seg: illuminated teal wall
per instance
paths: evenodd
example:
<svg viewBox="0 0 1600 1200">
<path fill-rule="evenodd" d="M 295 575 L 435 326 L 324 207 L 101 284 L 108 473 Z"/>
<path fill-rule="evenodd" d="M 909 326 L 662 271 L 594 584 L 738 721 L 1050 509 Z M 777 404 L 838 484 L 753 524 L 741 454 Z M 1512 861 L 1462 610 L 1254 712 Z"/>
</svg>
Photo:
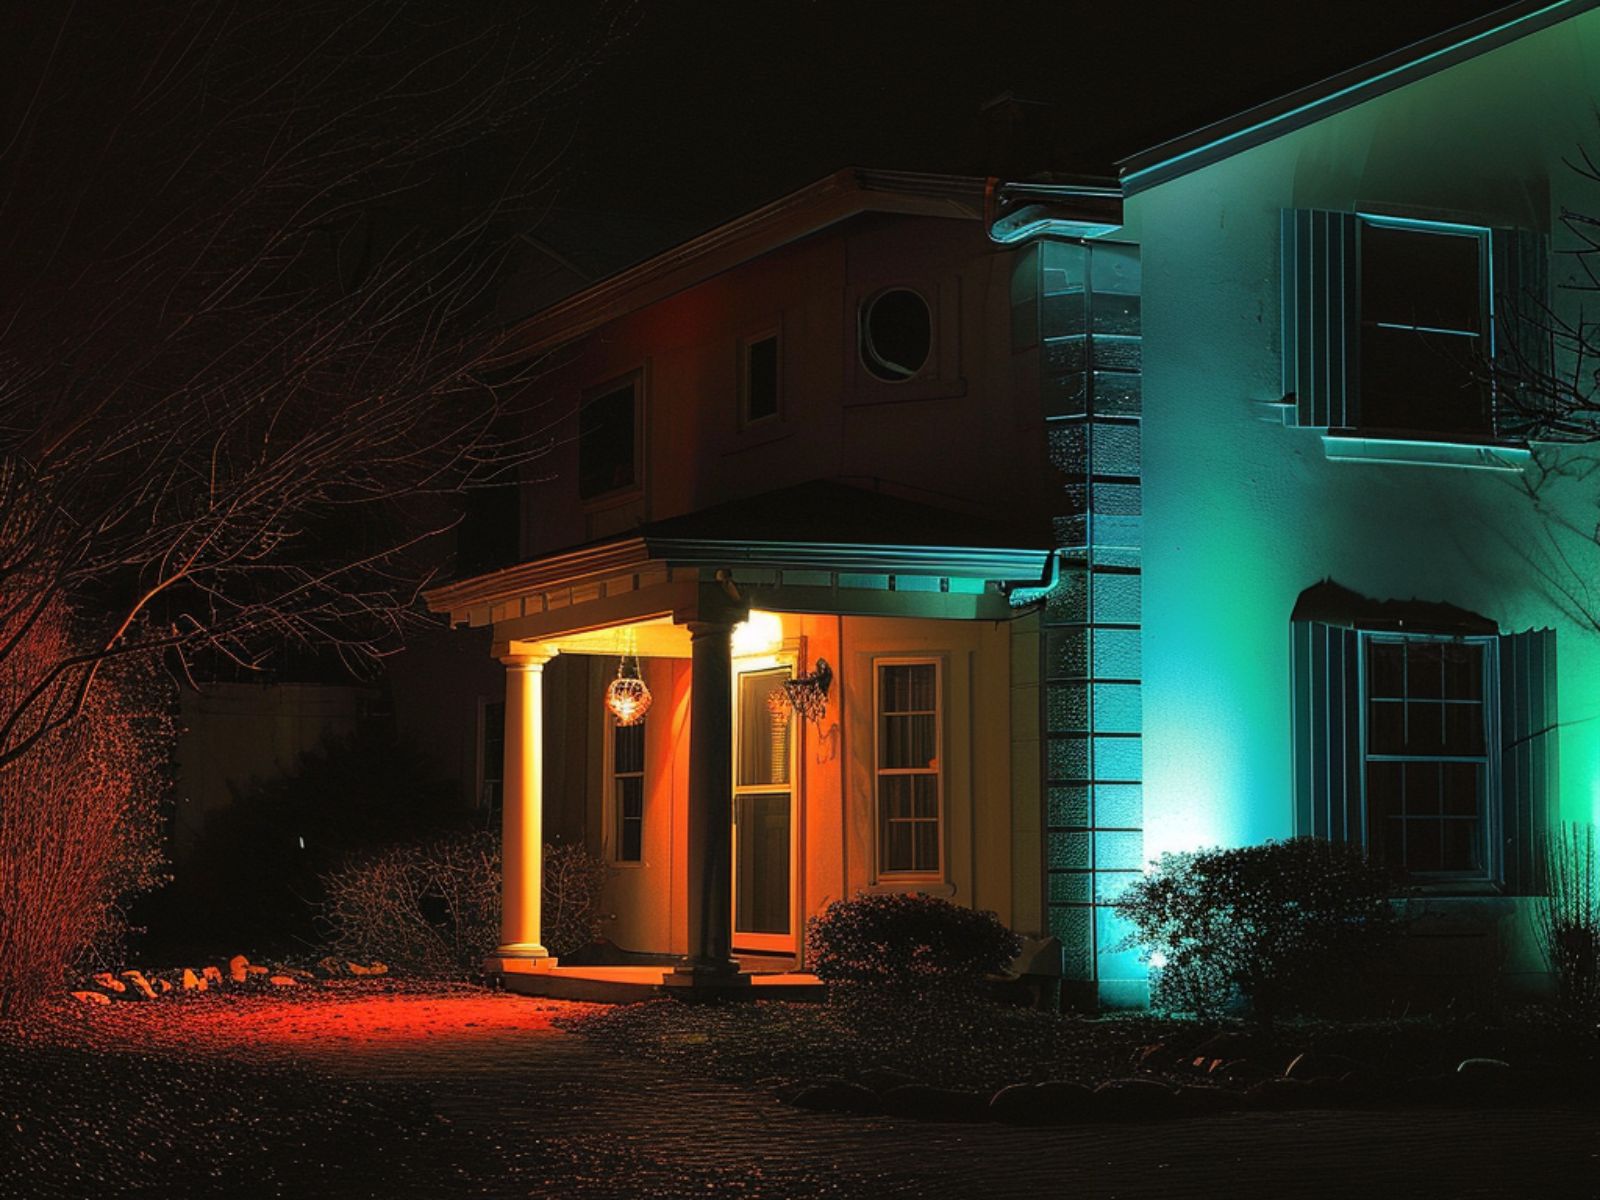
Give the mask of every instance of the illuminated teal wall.
<svg viewBox="0 0 1600 1200">
<path fill-rule="evenodd" d="M 1292 834 L 1289 619 L 1297 595 L 1325 578 L 1374 598 L 1444 601 L 1491 617 L 1505 631 L 1556 628 L 1560 721 L 1560 816 L 1600 820 L 1600 556 L 1593 537 L 1600 509 L 1600 448 L 1536 448 L 1536 465 L 1520 475 L 1462 468 L 1330 461 L 1318 430 L 1287 427 L 1282 417 L 1279 325 L 1280 211 L 1299 208 L 1366 211 L 1550 232 L 1563 206 L 1600 215 L 1600 186 L 1583 183 L 1560 163 L 1583 146 L 1600 153 L 1592 99 L 1600 95 L 1600 15 L 1590 13 L 1129 199 L 1126 236 L 1140 244 L 1143 267 L 1142 715 L 1143 853 L 1252 842 Z M 1482 913 L 1512 975 L 1538 968 L 1519 906 L 1441 899 L 1415 905 L 1439 920 Z M 1567 267 L 1558 259 L 1551 276 L 1559 284 Z"/>
</svg>

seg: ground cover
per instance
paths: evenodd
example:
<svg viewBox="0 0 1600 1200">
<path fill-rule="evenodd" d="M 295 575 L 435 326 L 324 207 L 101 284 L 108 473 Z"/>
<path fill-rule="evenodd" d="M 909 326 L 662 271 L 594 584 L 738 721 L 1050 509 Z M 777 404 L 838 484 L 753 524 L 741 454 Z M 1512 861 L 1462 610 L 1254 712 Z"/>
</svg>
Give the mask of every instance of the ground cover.
<svg viewBox="0 0 1600 1200">
<path fill-rule="evenodd" d="M 787 1088 L 830 1077 L 881 1089 L 896 1078 L 930 1086 L 990 1093 L 1011 1084 L 1067 1081 L 1089 1087 L 1131 1077 L 1244 1092 L 1271 1078 L 1357 1075 L 1378 1088 L 1451 1075 L 1469 1058 L 1507 1064 L 1516 1079 L 1548 1078 L 1564 1088 L 1571 1079 L 1595 1079 L 1600 1061 L 1600 1031 L 1573 1028 L 1534 1013 L 1506 1021 L 1417 1019 L 1367 1023 L 1283 1022 L 1268 1031 L 1235 1023 L 1182 1021 L 1148 1016 L 1070 1017 L 979 1001 L 940 1003 L 862 996 L 844 1004 L 764 1002 L 697 1006 L 665 1001 L 574 1013 L 560 1024 L 617 1052 L 713 1078 Z"/>
<path fill-rule="evenodd" d="M 510 1174 L 506 1159 L 492 1139 L 440 1117 L 425 1087 L 328 1067 L 329 1058 L 423 1042 L 431 1035 L 547 1026 L 538 1013 L 507 1007 L 500 996 L 459 986 L 375 980 L 299 988 L 294 996 L 223 992 L 91 1006 L 74 1001 L 53 1002 L 25 1025 L 0 1025 L 0 1196 L 79 1197 L 95 1194 L 235 1195 L 481 1195 Z"/>
</svg>

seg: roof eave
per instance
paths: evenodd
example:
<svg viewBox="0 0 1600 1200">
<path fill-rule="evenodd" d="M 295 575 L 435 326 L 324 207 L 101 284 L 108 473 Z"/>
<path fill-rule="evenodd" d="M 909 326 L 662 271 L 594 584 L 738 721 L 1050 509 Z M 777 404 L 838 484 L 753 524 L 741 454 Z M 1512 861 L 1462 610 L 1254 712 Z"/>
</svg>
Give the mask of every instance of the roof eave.
<svg viewBox="0 0 1600 1200">
<path fill-rule="evenodd" d="M 846 168 L 607 278 L 530 317 L 502 334 L 487 357 L 490 362 L 515 360 L 553 348 L 621 316 L 680 292 L 739 264 L 856 215 L 871 212 L 977 220 L 983 216 L 985 180 L 973 177 Z"/>
<path fill-rule="evenodd" d="M 1125 195 L 1130 196 L 1222 160 L 1596 7 L 1600 0 L 1523 0 L 1297 91 L 1127 157 L 1116 163 Z"/>
</svg>

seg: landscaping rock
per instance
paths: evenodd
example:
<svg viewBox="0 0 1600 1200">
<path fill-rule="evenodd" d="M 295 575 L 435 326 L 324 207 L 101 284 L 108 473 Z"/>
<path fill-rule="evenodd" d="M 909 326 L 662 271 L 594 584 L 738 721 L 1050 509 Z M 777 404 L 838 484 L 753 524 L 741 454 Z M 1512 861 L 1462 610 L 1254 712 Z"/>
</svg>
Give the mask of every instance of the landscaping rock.
<svg viewBox="0 0 1600 1200">
<path fill-rule="evenodd" d="M 1208 1074 L 1235 1082 L 1255 1082 L 1276 1077 L 1276 1073 L 1249 1059 L 1236 1059 L 1222 1062 L 1214 1067 Z"/>
<path fill-rule="evenodd" d="M 1179 1115 L 1181 1110 L 1175 1089 L 1155 1080 L 1136 1078 L 1110 1080 L 1097 1087 L 1094 1092 L 1098 1116 L 1106 1120 L 1148 1121 L 1170 1119 Z"/>
<path fill-rule="evenodd" d="M 202 991 L 205 984 L 214 984 L 220 987 L 223 983 L 223 976 L 221 970 L 215 966 L 207 966 L 202 969 L 201 975 Z"/>
<path fill-rule="evenodd" d="M 85 1004 L 110 1006 L 111 998 L 103 992 L 93 991 L 74 991 L 70 994 L 75 999 Z"/>
<path fill-rule="evenodd" d="M 133 991 L 128 994 L 141 996 L 145 999 L 153 1001 L 156 997 L 156 993 L 147 978 L 139 970 L 128 970 L 121 973 L 122 978 L 127 980 Z"/>
<path fill-rule="evenodd" d="M 375 976 L 388 974 L 388 966 L 381 962 L 374 962 L 368 965 L 364 965 L 353 962 L 347 962 L 346 967 L 351 975 L 360 976 Z"/>
<path fill-rule="evenodd" d="M 1342 1055 L 1309 1051 L 1298 1055 L 1289 1062 L 1283 1073 L 1285 1077 L 1304 1081 L 1316 1078 L 1339 1078 L 1351 1072 L 1364 1069 L 1364 1064 Z"/>
<path fill-rule="evenodd" d="M 1090 1119 L 1097 1111 L 1099 1106 L 1093 1089 L 1071 1081 L 1046 1081 L 1036 1085 L 1034 1089 L 1043 1118 L 1043 1124 L 1062 1124 L 1078 1122 Z"/>
<path fill-rule="evenodd" d="M 876 1112 L 879 1107 L 879 1100 L 876 1094 L 866 1087 L 841 1080 L 832 1080 L 803 1087 L 790 1101 L 794 1106 L 814 1111 L 845 1113 L 861 1115 Z"/>
<path fill-rule="evenodd" d="M 245 955 L 236 955 L 229 959 L 228 966 L 229 977 L 234 984 L 244 983 L 248 977 L 250 963 Z"/>
<path fill-rule="evenodd" d="M 281 974 L 273 974 L 268 977 L 268 983 L 275 987 L 283 988 L 299 986 L 299 981 L 292 976 Z"/>
<path fill-rule="evenodd" d="M 880 1098 L 881 1110 L 887 1114 L 931 1121 L 976 1122 L 986 1121 L 990 1115 L 988 1099 L 976 1092 L 933 1087 L 920 1084 L 910 1084 L 891 1089 Z"/>
<path fill-rule="evenodd" d="M 192 969 L 187 967 L 182 970 L 181 981 L 181 987 L 185 992 L 194 991 L 204 992 L 208 987 L 208 979 L 202 975 L 198 977 Z"/>
<path fill-rule="evenodd" d="M 91 978 L 96 985 L 110 992 L 117 993 L 124 993 L 127 989 L 127 985 L 108 972 L 95 973 Z"/>
<path fill-rule="evenodd" d="M 1298 1078 L 1274 1077 L 1255 1083 L 1246 1093 L 1246 1100 L 1250 1107 L 1268 1109 L 1287 1109 L 1308 1107 L 1316 1097 L 1309 1085 Z"/>
<path fill-rule="evenodd" d="M 1485 1057 L 1473 1057 L 1462 1060 L 1457 1066 L 1456 1070 L 1459 1075 L 1497 1075 L 1511 1070 L 1511 1064 L 1503 1060 Z"/>
<path fill-rule="evenodd" d="M 1244 1105 L 1244 1098 L 1240 1093 L 1220 1087 L 1187 1083 L 1178 1087 L 1175 1092 L 1179 1107 L 1186 1115 L 1201 1116 L 1213 1113 L 1237 1110 Z"/>
<path fill-rule="evenodd" d="M 860 1083 L 880 1095 L 896 1088 L 921 1082 L 908 1073 L 888 1068 L 870 1068 L 861 1072 L 858 1078 Z"/>
<path fill-rule="evenodd" d="M 247 966 L 247 976 L 250 978 L 259 979 L 264 978 L 269 975 L 269 970 L 266 966 L 252 965 Z"/>
<path fill-rule="evenodd" d="M 326 956 L 317 962 L 316 967 L 317 971 L 327 978 L 336 978 L 345 973 L 343 963 L 338 959 L 332 956 Z"/>
</svg>

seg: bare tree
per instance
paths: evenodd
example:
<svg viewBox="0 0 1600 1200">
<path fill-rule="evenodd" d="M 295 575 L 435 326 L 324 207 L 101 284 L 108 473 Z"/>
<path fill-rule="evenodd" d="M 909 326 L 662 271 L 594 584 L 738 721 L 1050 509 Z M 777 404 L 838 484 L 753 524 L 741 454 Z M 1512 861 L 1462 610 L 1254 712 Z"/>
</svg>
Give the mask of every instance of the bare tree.
<svg viewBox="0 0 1600 1200">
<path fill-rule="evenodd" d="M 481 370 L 506 245 L 536 219 L 561 150 L 576 85 L 626 13 L 624 4 L 507 3 L 458 5 L 300 0 L 266 5 L 161 0 L 118 7 L 11 6 L 0 31 L 9 55 L 0 166 L 0 654 L 3 665 L 54 604 L 70 605 L 75 637 L 54 661 L 36 664 L 0 715 L 0 768 L 16 759 L 78 713 L 108 657 L 161 652 L 186 665 L 214 656 L 254 669 L 285 644 L 332 645 L 355 665 L 390 651 L 419 610 L 414 597 L 440 553 L 430 542 L 455 512 L 440 496 L 507 483 L 542 444 L 514 437 L 516 383 Z"/>
</svg>

